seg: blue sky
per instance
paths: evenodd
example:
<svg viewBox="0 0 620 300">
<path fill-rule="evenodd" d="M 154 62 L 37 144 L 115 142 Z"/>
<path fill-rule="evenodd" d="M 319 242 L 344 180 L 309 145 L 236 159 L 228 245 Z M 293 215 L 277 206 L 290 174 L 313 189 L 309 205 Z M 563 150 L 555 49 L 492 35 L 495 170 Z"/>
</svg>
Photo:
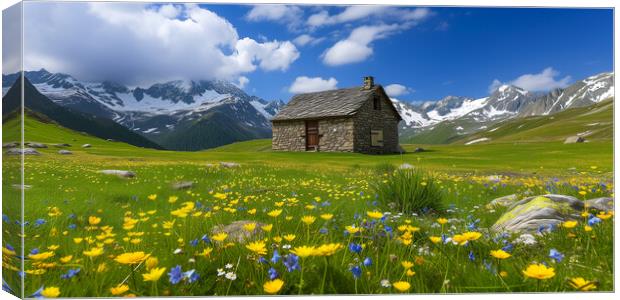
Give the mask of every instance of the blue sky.
<svg viewBox="0 0 620 300">
<path fill-rule="evenodd" d="M 530 90 L 542 91 L 563 86 L 597 73 L 613 70 L 613 11 L 600 9 L 546 9 L 422 7 L 267 6 L 215 5 L 185 6 L 100 3 L 25 3 L 25 69 L 44 67 L 51 71 L 65 72 L 84 80 L 112 79 L 131 85 L 142 85 L 161 80 L 180 79 L 218 78 L 235 82 L 249 93 L 268 99 L 281 99 L 286 101 L 296 92 L 355 86 L 361 84 L 362 76 L 373 75 L 378 83 L 388 86 L 394 98 L 410 101 L 434 100 L 450 95 L 482 97 L 499 84 L 511 83 Z"/>
</svg>

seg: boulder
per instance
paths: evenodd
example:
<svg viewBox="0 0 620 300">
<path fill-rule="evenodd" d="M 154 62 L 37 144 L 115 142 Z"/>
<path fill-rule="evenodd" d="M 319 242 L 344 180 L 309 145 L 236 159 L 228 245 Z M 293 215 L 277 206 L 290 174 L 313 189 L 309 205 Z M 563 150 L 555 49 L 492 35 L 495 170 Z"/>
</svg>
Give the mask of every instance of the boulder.
<svg viewBox="0 0 620 300">
<path fill-rule="evenodd" d="M 106 141 L 113 142 L 117 142 L 113 139 L 106 139 Z"/>
<path fill-rule="evenodd" d="M 13 184 L 12 183 L 12 186 L 14 189 L 25 190 L 29 189 L 33 186 L 29 185 Z"/>
<path fill-rule="evenodd" d="M 65 147 L 71 147 L 71 145 L 66 143 L 58 143 L 53 145 L 56 147 L 62 148 Z"/>
<path fill-rule="evenodd" d="M 62 149 L 63 150 L 59 150 L 58 153 L 62 155 L 69 155 L 73 153 L 71 151 Z"/>
<path fill-rule="evenodd" d="M 535 232 L 542 228 L 548 228 L 569 220 L 581 218 L 581 214 L 584 210 L 584 204 L 590 203 L 589 207 L 594 209 L 610 207 L 611 198 L 604 198 L 592 199 L 585 202 L 571 196 L 552 194 L 546 194 L 548 195 L 529 197 L 513 203 L 491 228 L 493 231 L 514 232 Z"/>
<path fill-rule="evenodd" d="M 239 221 L 235 221 L 230 224 L 225 226 L 223 225 L 216 226 L 212 231 L 214 234 L 224 232 L 228 234 L 227 240 L 242 243 L 249 239 L 253 240 L 258 238 L 256 237 L 261 234 L 263 230 L 262 230 L 261 226 L 264 226 L 265 224 L 253 221 L 245 220 L 241 220 Z M 255 229 L 251 232 L 247 231 L 244 227 L 245 224 L 256 223 Z"/>
<path fill-rule="evenodd" d="M 585 139 L 583 137 L 579 136 L 572 136 L 565 139 L 564 144 L 581 143 L 585 142 Z"/>
<path fill-rule="evenodd" d="M 415 148 L 413 152 L 416 153 L 423 152 L 426 150 L 422 148 Z"/>
<path fill-rule="evenodd" d="M 529 197 L 514 203 L 509 207 L 508 211 L 501 216 L 491 229 L 495 231 L 517 232 L 530 231 L 537 231 L 539 228 L 558 225 L 568 219 L 574 219 L 579 218 L 579 213 L 583 208 L 583 202 L 574 197 L 559 195 L 545 195 L 539 196 Z"/>
<path fill-rule="evenodd" d="M 42 143 L 32 142 L 26 142 L 25 145 L 31 148 L 47 148 L 47 145 Z"/>
<path fill-rule="evenodd" d="M 585 204 L 586 208 L 593 209 L 600 211 L 614 211 L 613 198 L 607 197 L 602 197 L 600 198 L 590 199 L 585 201 Z"/>
<path fill-rule="evenodd" d="M 121 170 L 102 170 L 98 172 L 103 174 L 110 175 L 115 175 L 122 178 L 132 178 L 136 176 L 136 174 L 135 173 L 131 171 Z"/>
<path fill-rule="evenodd" d="M 219 163 L 220 167 L 225 168 L 235 168 L 240 167 L 240 165 L 239 163 L 231 162 L 221 162 Z"/>
<path fill-rule="evenodd" d="M 413 169 L 414 167 L 413 165 L 406 163 L 401 164 L 398 168 L 401 169 Z"/>
<path fill-rule="evenodd" d="M 36 150 L 32 148 L 11 148 L 5 152 L 5 154 L 10 155 L 40 155 L 40 153 Z"/>
<path fill-rule="evenodd" d="M 7 142 L 9 143 L 4 143 L 2 147 L 5 148 L 15 148 L 19 146 L 19 143 L 15 142 Z"/>
<path fill-rule="evenodd" d="M 82 145 L 82 148 L 90 148 L 91 146 L 91 144 L 86 144 Z"/>
<path fill-rule="evenodd" d="M 516 194 L 512 194 L 510 195 L 509 195 L 497 198 L 488 203 L 487 206 L 488 208 L 507 207 L 511 205 L 518 200 L 518 198 Z"/>
<path fill-rule="evenodd" d="M 172 184 L 172 188 L 176 190 L 192 188 L 194 183 L 191 181 L 179 181 L 181 182 L 176 182 Z"/>
</svg>

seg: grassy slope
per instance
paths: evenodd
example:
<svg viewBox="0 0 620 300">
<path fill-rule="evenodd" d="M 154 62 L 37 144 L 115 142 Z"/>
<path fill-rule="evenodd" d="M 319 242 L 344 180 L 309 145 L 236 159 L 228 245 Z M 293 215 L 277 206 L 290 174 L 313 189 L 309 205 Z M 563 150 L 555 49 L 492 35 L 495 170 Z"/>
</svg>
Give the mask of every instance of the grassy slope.
<svg viewBox="0 0 620 300">
<path fill-rule="evenodd" d="M 404 145 L 405 149 L 411 150 L 416 147 L 422 146 L 428 152 L 376 156 L 353 153 L 309 153 L 271 152 L 270 147 L 270 140 L 255 140 L 236 143 L 202 152 L 161 151 L 136 147 L 118 142 L 110 142 L 69 130 L 54 124 L 40 122 L 28 117 L 25 121 L 25 140 L 49 143 L 68 143 L 73 145 L 70 149 L 78 156 L 83 156 L 88 159 L 105 161 L 111 157 L 116 161 L 125 163 L 137 160 L 149 160 L 172 163 L 180 161 L 208 162 L 233 161 L 249 164 L 264 164 L 268 162 L 273 165 L 300 166 L 311 168 L 335 168 L 368 167 L 383 163 L 400 164 L 404 162 L 440 170 L 455 170 L 467 172 L 492 172 L 496 171 L 526 173 L 537 172 L 542 173 L 571 168 L 587 168 L 592 164 L 597 164 L 605 173 L 612 170 L 612 151 L 613 143 L 609 140 L 595 140 L 589 143 L 565 145 L 560 142 L 544 142 L 494 143 L 485 145 Z M 3 142 L 17 140 L 17 120 L 11 120 L 4 125 Z M 52 147 L 40 151 L 57 156 L 57 148 Z M 86 143 L 93 144 L 92 148 L 83 149 L 79 146 Z M 58 159 L 73 159 L 67 155 Z"/>
<path fill-rule="evenodd" d="M 562 141 L 570 136 L 589 131 L 593 132 L 585 138 L 589 140 L 600 140 L 611 139 L 613 135 L 613 101 L 608 100 L 591 106 L 578 108 L 569 109 L 550 116 L 536 116 L 513 120 L 499 124 L 490 128 L 486 132 L 482 132 L 468 136 L 459 140 L 458 143 L 462 143 L 484 137 L 489 138 L 493 141 L 500 142 L 545 141 Z M 496 131 L 488 132 L 496 128 Z"/>
</svg>

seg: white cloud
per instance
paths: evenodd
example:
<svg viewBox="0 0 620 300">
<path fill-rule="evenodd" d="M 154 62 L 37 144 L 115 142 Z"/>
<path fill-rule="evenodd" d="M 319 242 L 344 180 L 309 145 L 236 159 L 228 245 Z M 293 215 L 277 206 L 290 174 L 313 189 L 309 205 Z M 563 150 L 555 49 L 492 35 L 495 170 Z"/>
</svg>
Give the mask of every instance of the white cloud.
<svg viewBox="0 0 620 300">
<path fill-rule="evenodd" d="M 289 29 L 295 31 L 301 25 L 303 18 L 303 10 L 296 6 L 272 4 L 262 4 L 260 5 L 255 5 L 245 16 L 246 20 L 255 22 L 262 21 L 270 21 L 287 25 Z"/>
<path fill-rule="evenodd" d="M 389 19 L 389 21 L 417 22 L 421 21 L 431 15 L 433 13 L 427 8 L 418 8 L 414 9 L 391 7 L 392 6 L 369 5 L 358 5 L 346 7 L 340 14 L 331 15 L 325 10 L 321 11 L 310 16 L 306 22 L 309 26 L 314 27 L 344 23 L 355 21 L 370 17 L 377 19 Z"/>
<path fill-rule="evenodd" d="M 391 98 L 396 97 L 414 92 L 414 90 L 403 85 L 399 84 L 391 84 L 384 87 L 386 92 Z"/>
<path fill-rule="evenodd" d="M 307 45 L 315 45 L 319 43 L 325 39 L 324 37 L 319 38 L 311 36 L 312 35 L 306 34 L 302 34 L 295 38 L 293 41 L 296 45 L 301 47 Z"/>
<path fill-rule="evenodd" d="M 21 70 L 22 44 L 22 35 L 21 28 L 22 17 L 21 13 L 22 9 L 22 4 L 21 2 L 7 8 L 2 11 L 2 70 L 5 74 L 17 72 Z"/>
<path fill-rule="evenodd" d="M 331 77 L 328 79 L 324 79 L 320 77 L 315 77 L 299 76 L 295 80 L 289 88 L 289 92 L 294 94 L 314 92 L 336 89 L 338 81 L 335 78 Z"/>
<path fill-rule="evenodd" d="M 235 28 L 229 21 L 213 12 L 195 5 L 165 5 L 158 8 L 137 3 L 78 3 L 30 2 L 25 4 L 25 36 L 29 41 L 24 58 L 26 69 L 48 68 L 53 71 L 69 73 L 83 80 L 113 80 L 129 84 L 137 84 L 168 79 L 216 79 L 234 80 L 259 68 L 266 71 L 285 70 L 299 57 L 299 52 L 292 42 L 277 40 L 258 42 L 248 37 L 240 38 Z"/>
<path fill-rule="evenodd" d="M 401 28 L 395 24 L 391 25 L 362 26 L 354 29 L 346 39 L 339 41 L 330 48 L 325 51 L 323 55 L 323 62 L 328 65 L 334 66 L 359 62 L 364 60 L 373 54 L 373 50 L 370 44 L 375 40 L 385 38 Z"/>
<path fill-rule="evenodd" d="M 561 74 L 551 67 L 548 67 L 539 73 L 533 74 L 524 74 L 513 80 L 503 83 L 496 78 L 489 87 L 489 91 L 492 92 L 502 85 L 507 84 L 513 85 L 529 91 L 546 91 L 557 88 L 563 88 L 569 85 L 571 78 L 569 75 L 562 78 L 557 77 Z"/>
<path fill-rule="evenodd" d="M 241 76 L 238 78 L 238 82 L 235 84 L 238 88 L 243 89 L 245 89 L 244 88 L 250 80 L 246 77 L 245 76 Z"/>
</svg>

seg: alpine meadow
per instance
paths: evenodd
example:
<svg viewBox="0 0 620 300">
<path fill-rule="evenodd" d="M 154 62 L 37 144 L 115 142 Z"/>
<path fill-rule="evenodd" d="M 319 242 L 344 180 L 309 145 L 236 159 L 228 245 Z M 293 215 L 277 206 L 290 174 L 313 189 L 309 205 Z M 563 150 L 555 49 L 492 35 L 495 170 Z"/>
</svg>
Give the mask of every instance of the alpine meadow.
<svg viewBox="0 0 620 300">
<path fill-rule="evenodd" d="M 3 37 L 11 34 L 25 40 L 21 65 L 10 66 L 11 46 L 4 46 L 2 88 L 2 289 L 20 298 L 293 295 L 522 293 L 614 292 L 614 114 L 613 27 L 613 9 L 498 8 L 482 7 L 345 6 L 64 2 L 19 3 L 3 11 Z M 498 29 L 516 40 L 528 35 L 539 48 L 536 61 L 518 49 L 481 43 Z M 538 38 L 563 39 L 565 29 L 598 31 L 573 49 L 550 42 L 540 44 Z M 511 18 L 520 20 L 524 28 L 485 28 Z M 14 33 L 8 22 L 23 19 L 23 32 Z M 512 60 L 502 62 L 496 51 Z M 546 21 L 543 30 L 533 26 Z"/>
</svg>

